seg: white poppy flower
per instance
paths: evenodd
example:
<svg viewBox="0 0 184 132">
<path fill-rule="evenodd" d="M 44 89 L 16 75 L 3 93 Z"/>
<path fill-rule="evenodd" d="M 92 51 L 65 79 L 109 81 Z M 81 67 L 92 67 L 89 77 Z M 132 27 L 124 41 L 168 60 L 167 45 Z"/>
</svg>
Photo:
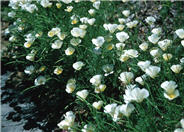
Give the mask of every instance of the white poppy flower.
<svg viewBox="0 0 184 132">
<path fill-rule="evenodd" d="M 129 10 L 125 10 L 121 12 L 123 13 L 122 14 L 127 17 L 130 15 L 130 11 Z"/>
<path fill-rule="evenodd" d="M 100 85 L 95 87 L 95 92 L 94 90 L 95 93 L 99 93 L 103 92 L 106 88 L 106 85 L 104 84 L 100 84 Z"/>
<path fill-rule="evenodd" d="M 92 105 L 95 109 L 100 110 L 103 104 L 103 101 L 97 101 L 99 102 L 94 102 Z"/>
<path fill-rule="evenodd" d="M 154 49 L 150 51 L 151 56 L 155 57 L 159 57 L 160 55 L 160 50 L 157 48 Z"/>
<path fill-rule="evenodd" d="M 122 54 L 119 59 L 120 59 L 121 62 L 124 62 L 128 60 L 129 58 L 129 56 L 124 54 Z"/>
<path fill-rule="evenodd" d="M 92 42 L 95 46 L 100 48 L 103 44 L 105 41 L 104 37 L 100 36 L 95 39 L 92 39 Z"/>
<path fill-rule="evenodd" d="M 124 104 L 120 106 L 120 111 L 124 116 L 129 117 L 131 113 L 132 113 L 135 108 L 133 104 L 129 103 L 125 104 Z"/>
<path fill-rule="evenodd" d="M 125 55 L 131 58 L 135 58 L 138 57 L 138 51 L 133 49 L 128 49 L 130 50 L 125 50 Z"/>
<path fill-rule="evenodd" d="M 184 40 L 182 40 L 181 43 L 184 48 Z"/>
<path fill-rule="evenodd" d="M 30 48 L 32 44 L 32 42 L 25 42 L 24 45 L 25 48 Z"/>
<path fill-rule="evenodd" d="M 95 23 L 96 19 L 94 18 L 90 18 L 92 19 L 88 19 L 87 21 L 89 25 L 93 25 Z"/>
<path fill-rule="evenodd" d="M 121 24 L 125 23 L 126 21 L 126 19 L 122 18 L 118 18 L 118 22 Z"/>
<path fill-rule="evenodd" d="M 71 47 L 69 47 L 65 50 L 65 54 L 69 56 L 70 55 L 72 55 L 75 51 L 75 49 Z"/>
<path fill-rule="evenodd" d="M 97 1 L 93 3 L 93 7 L 97 9 L 99 9 L 100 5 L 101 2 L 99 1 Z"/>
<path fill-rule="evenodd" d="M 129 37 L 129 35 L 125 32 L 119 32 L 117 33 L 116 34 L 116 38 L 121 42 L 122 42 L 126 41 Z"/>
<path fill-rule="evenodd" d="M 145 73 L 146 71 L 146 74 L 150 76 L 150 77 L 154 79 L 156 76 L 157 78 L 157 76 L 161 69 L 159 68 L 161 67 L 155 66 L 148 66 L 150 67 L 146 68 Z"/>
<path fill-rule="evenodd" d="M 145 72 L 146 69 L 150 66 L 151 62 L 147 60 L 148 61 L 140 61 L 136 64 L 141 68 L 141 70 Z"/>
<path fill-rule="evenodd" d="M 29 53 L 26 57 L 26 59 L 30 61 L 34 61 L 35 57 L 35 53 Z"/>
<path fill-rule="evenodd" d="M 74 46 L 77 46 L 82 42 L 81 39 L 77 38 L 74 38 L 70 40 L 70 44 Z"/>
<path fill-rule="evenodd" d="M 33 65 L 30 65 L 29 67 L 28 65 L 24 71 L 25 73 L 30 75 L 31 74 L 34 72 L 35 68 Z"/>
<path fill-rule="evenodd" d="M 81 61 L 77 61 L 79 62 L 75 62 L 73 65 L 73 68 L 76 70 L 81 70 L 84 65 L 85 64 Z"/>
<path fill-rule="evenodd" d="M 178 97 L 179 96 L 179 92 L 180 91 L 176 90 L 174 92 L 170 94 L 166 93 L 164 93 L 164 97 L 170 100 L 172 100 Z"/>
<path fill-rule="evenodd" d="M 41 0 L 40 3 L 44 8 L 51 7 L 52 5 L 53 4 L 48 1 L 50 0 Z"/>
<path fill-rule="evenodd" d="M 175 32 L 179 38 L 183 39 L 184 37 L 184 29 L 179 29 L 175 31 Z"/>
<path fill-rule="evenodd" d="M 57 34 L 57 35 L 60 40 L 64 40 L 67 35 L 65 32 L 61 32 L 63 33 L 60 32 L 58 33 Z"/>
<path fill-rule="evenodd" d="M 84 89 L 85 90 L 78 91 L 76 94 L 77 96 L 85 100 L 87 97 L 89 93 L 88 90 Z"/>
<path fill-rule="evenodd" d="M 72 93 L 75 89 L 76 88 L 76 84 L 74 83 L 67 83 L 65 91 L 68 93 Z"/>
<path fill-rule="evenodd" d="M 102 75 L 97 75 L 93 76 L 90 80 L 90 84 L 91 83 L 93 84 L 91 85 L 98 86 L 101 84 Z"/>
<path fill-rule="evenodd" d="M 88 10 L 88 12 L 90 15 L 94 15 L 96 11 L 94 10 L 96 9 L 92 9 Z"/>
<path fill-rule="evenodd" d="M 125 45 L 124 43 L 117 43 L 116 46 L 117 49 L 121 51 L 124 49 Z"/>
<path fill-rule="evenodd" d="M 117 104 L 115 103 L 111 104 L 109 104 L 104 107 L 104 112 L 109 114 L 113 117 L 115 113 L 115 108 L 116 110 Z"/>
<path fill-rule="evenodd" d="M 114 33 L 118 26 L 117 24 L 105 24 L 102 26 L 106 29 L 104 30 L 108 30 L 110 33 Z"/>
<path fill-rule="evenodd" d="M 139 47 L 142 51 L 146 51 L 148 48 L 148 43 L 145 42 L 140 45 L 139 46 Z"/>
<path fill-rule="evenodd" d="M 73 10 L 73 6 L 66 6 L 68 7 L 64 10 L 67 12 L 71 12 Z"/>
<path fill-rule="evenodd" d="M 171 69 L 174 73 L 180 73 L 180 71 L 184 68 L 179 64 L 175 64 L 177 65 L 173 65 L 172 64 Z"/>
<path fill-rule="evenodd" d="M 172 94 L 174 92 L 178 85 L 177 86 L 176 82 L 172 81 L 166 81 L 162 83 L 161 86 L 168 94 Z"/>
<path fill-rule="evenodd" d="M 171 45 L 172 41 L 167 39 L 164 39 L 166 40 L 160 41 L 158 43 L 159 47 L 164 51 L 166 51 L 169 46 Z"/>
<path fill-rule="evenodd" d="M 63 69 L 61 67 L 57 67 L 56 69 L 55 67 L 54 74 L 59 75 L 63 72 Z"/>
<path fill-rule="evenodd" d="M 182 128 L 184 128 L 184 118 L 182 119 L 181 119 L 180 123 Z"/>
<path fill-rule="evenodd" d="M 139 21 L 135 20 L 134 21 L 126 23 L 126 25 L 128 28 L 132 28 L 137 26 L 138 22 Z"/>
<path fill-rule="evenodd" d="M 83 38 L 85 36 L 86 32 L 85 30 L 84 30 L 76 27 L 72 29 L 71 32 L 72 36 L 76 37 L 80 37 Z"/>
<path fill-rule="evenodd" d="M 152 35 L 148 37 L 148 39 L 151 43 L 155 44 L 159 41 L 160 37 L 159 38 L 158 34 L 152 34 Z"/>
<path fill-rule="evenodd" d="M 166 53 L 165 52 L 162 56 L 165 61 L 168 61 L 173 57 L 172 54 L 168 53 L 169 54 Z"/>
<path fill-rule="evenodd" d="M 138 77 L 134 80 L 137 82 L 142 85 L 144 85 L 144 81 L 142 77 Z"/>
<path fill-rule="evenodd" d="M 63 41 L 57 40 L 53 43 L 52 43 L 51 47 L 53 48 L 51 49 L 60 49 L 63 43 Z"/>
<path fill-rule="evenodd" d="M 83 24 L 84 25 L 79 25 L 79 28 L 85 30 L 87 29 L 87 25 Z"/>
<path fill-rule="evenodd" d="M 159 35 L 162 31 L 162 29 L 160 28 L 154 28 L 154 30 L 153 28 L 151 32 L 154 34 L 158 34 Z"/>
<path fill-rule="evenodd" d="M 156 20 L 154 17 L 150 16 L 145 19 L 145 20 L 148 24 L 152 25 Z"/>
<path fill-rule="evenodd" d="M 44 76 L 40 76 L 36 78 L 34 82 L 35 86 L 44 85 L 46 82 L 46 78 Z"/>
<path fill-rule="evenodd" d="M 134 74 L 130 72 L 122 72 L 120 75 L 119 79 L 125 84 L 129 84 L 132 80 L 134 78 Z"/>
<path fill-rule="evenodd" d="M 72 2 L 72 0 L 61 0 L 63 3 L 68 4 Z"/>
</svg>

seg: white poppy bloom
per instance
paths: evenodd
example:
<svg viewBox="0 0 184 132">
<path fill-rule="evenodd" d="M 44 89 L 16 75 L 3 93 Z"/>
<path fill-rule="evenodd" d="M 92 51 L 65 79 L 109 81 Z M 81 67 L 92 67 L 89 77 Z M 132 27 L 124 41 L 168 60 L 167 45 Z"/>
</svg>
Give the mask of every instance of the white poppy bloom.
<svg viewBox="0 0 184 132">
<path fill-rule="evenodd" d="M 54 74 L 59 75 L 63 72 L 63 69 L 61 67 L 57 67 L 56 69 L 55 67 Z"/>
<path fill-rule="evenodd" d="M 126 10 L 122 11 L 122 14 L 127 17 L 130 15 L 130 10 Z"/>
<path fill-rule="evenodd" d="M 124 62 L 128 60 L 129 58 L 129 56 L 124 54 L 122 54 L 119 59 L 120 59 L 121 62 Z"/>
<path fill-rule="evenodd" d="M 74 83 L 67 83 L 65 91 L 68 93 L 72 93 L 75 89 L 76 88 L 76 84 Z"/>
<path fill-rule="evenodd" d="M 121 42 L 122 42 L 126 41 L 129 37 L 129 35 L 125 32 L 121 31 L 123 32 L 120 32 L 116 33 L 116 38 Z"/>
<path fill-rule="evenodd" d="M 51 47 L 53 48 L 51 49 L 60 49 L 63 43 L 63 41 L 57 40 L 53 43 L 52 43 Z"/>
<path fill-rule="evenodd" d="M 94 10 L 96 9 L 92 9 L 88 10 L 88 12 L 90 15 L 94 15 L 96 11 Z"/>
<path fill-rule="evenodd" d="M 72 2 L 72 0 L 61 0 L 63 3 L 68 4 Z"/>
<path fill-rule="evenodd" d="M 181 43 L 184 48 L 184 40 L 182 40 Z"/>
<path fill-rule="evenodd" d="M 139 46 L 139 47 L 142 51 L 146 51 L 148 48 L 148 43 L 145 42 L 140 45 Z"/>
<path fill-rule="evenodd" d="M 160 52 L 159 48 L 156 48 L 150 51 L 151 56 L 155 57 L 159 57 L 160 56 Z"/>
<path fill-rule="evenodd" d="M 96 19 L 94 18 L 90 18 L 92 19 L 88 19 L 87 21 L 89 25 L 93 25 L 95 23 Z"/>
<path fill-rule="evenodd" d="M 160 71 L 161 70 L 160 67 L 156 66 L 149 66 L 148 69 L 147 67 L 145 71 L 147 75 L 154 79 L 158 74 Z"/>
<path fill-rule="evenodd" d="M 100 5 L 101 2 L 99 1 L 97 1 L 93 3 L 93 7 L 97 9 L 99 9 Z"/>
<path fill-rule="evenodd" d="M 160 37 L 159 38 L 158 34 L 152 34 L 152 35 L 148 37 L 148 39 L 151 43 L 155 44 L 159 41 Z"/>
<path fill-rule="evenodd" d="M 14 18 L 16 14 L 14 11 L 12 11 L 8 13 L 8 17 L 10 17 Z"/>
<path fill-rule="evenodd" d="M 110 33 L 114 33 L 116 30 L 118 26 L 117 24 L 105 24 L 102 26 L 106 29 L 104 30 L 108 30 Z"/>
<path fill-rule="evenodd" d="M 130 50 L 125 50 L 125 55 L 131 58 L 135 58 L 138 57 L 138 51 L 133 49 L 128 49 Z"/>
<path fill-rule="evenodd" d="M 35 57 L 35 54 L 33 53 L 29 53 L 26 57 L 26 59 L 30 61 L 34 61 Z"/>
<path fill-rule="evenodd" d="M 89 93 L 88 90 L 84 89 L 85 90 L 78 91 L 76 94 L 77 96 L 85 100 L 87 97 Z"/>
<path fill-rule="evenodd" d="M 35 86 L 44 85 L 46 82 L 46 78 L 44 76 L 40 76 L 36 78 L 34 82 Z"/>
<path fill-rule="evenodd" d="M 123 51 L 122 50 L 124 49 L 125 45 L 124 43 L 116 43 L 116 46 L 117 50 Z"/>
<path fill-rule="evenodd" d="M 35 68 L 33 65 L 30 65 L 29 67 L 28 65 L 24 71 L 25 73 L 30 75 L 31 74 L 34 72 Z"/>
<path fill-rule="evenodd" d="M 115 113 L 115 108 L 116 110 L 117 104 L 115 103 L 111 104 L 109 104 L 104 107 L 104 112 L 109 114 L 113 117 Z"/>
<path fill-rule="evenodd" d="M 158 44 L 160 48 L 164 51 L 166 51 L 169 46 L 171 45 L 172 41 L 167 39 L 161 41 L 159 41 Z"/>
<path fill-rule="evenodd" d="M 69 47 L 65 50 L 65 54 L 69 56 L 70 55 L 72 55 L 75 51 L 75 49 L 71 47 Z"/>
<path fill-rule="evenodd" d="M 95 92 L 94 90 L 95 93 L 99 93 L 103 92 L 106 88 L 106 85 L 104 84 L 100 84 L 100 85 L 95 87 Z"/>
<path fill-rule="evenodd" d="M 80 37 L 83 38 L 85 36 L 86 32 L 86 31 L 80 28 L 76 27 L 74 27 L 71 31 L 72 36 L 76 37 Z"/>
<path fill-rule="evenodd" d="M 90 80 L 90 84 L 91 83 L 93 84 L 91 85 L 98 86 L 101 84 L 102 75 L 97 75 L 93 76 Z"/>
<path fill-rule="evenodd" d="M 73 10 L 73 6 L 66 6 L 68 7 L 64 10 L 67 12 L 71 12 Z"/>
<path fill-rule="evenodd" d="M 104 37 L 100 36 L 95 39 L 92 39 L 92 42 L 95 46 L 100 48 L 104 43 L 105 41 Z"/>
<path fill-rule="evenodd" d="M 145 20 L 148 24 L 152 25 L 156 20 L 154 17 L 150 16 L 145 19 Z"/>
<path fill-rule="evenodd" d="M 32 42 L 25 42 L 24 45 L 25 48 L 30 48 L 32 44 Z"/>
<path fill-rule="evenodd" d="M 172 65 L 170 69 L 175 73 L 180 73 L 180 71 L 184 68 L 179 64 L 175 64 L 177 65 Z"/>
<path fill-rule="evenodd" d="M 100 110 L 103 104 L 103 101 L 97 101 L 99 102 L 94 102 L 92 105 L 95 109 Z"/>
<path fill-rule="evenodd" d="M 74 46 L 77 46 L 82 42 L 81 39 L 77 38 L 74 38 L 70 40 L 70 44 Z"/>
<path fill-rule="evenodd" d="M 126 21 L 126 19 L 122 18 L 118 18 L 118 22 L 121 24 L 125 23 Z"/>
<path fill-rule="evenodd" d="M 148 60 L 146 61 L 140 61 L 136 64 L 141 68 L 141 70 L 145 72 L 145 71 L 150 65 L 152 63 Z"/>
<path fill-rule="evenodd" d="M 179 29 L 175 31 L 175 32 L 180 39 L 184 39 L 184 29 Z"/>
<path fill-rule="evenodd" d="M 173 131 L 175 132 L 184 132 L 184 128 L 178 128 Z"/>
<path fill-rule="evenodd" d="M 166 81 L 162 83 L 161 86 L 168 94 L 172 94 L 174 92 L 178 85 L 177 86 L 176 82 L 172 81 Z"/>
<path fill-rule="evenodd" d="M 144 81 L 142 77 L 138 77 L 134 80 L 137 82 L 142 85 L 144 85 Z"/>
<path fill-rule="evenodd" d="M 134 74 L 130 72 L 122 72 L 120 75 L 119 79 L 125 84 L 129 84 L 132 80 L 134 78 Z"/>
<path fill-rule="evenodd" d="M 162 56 L 165 61 L 168 61 L 173 57 L 172 54 L 168 53 L 169 54 L 166 53 L 165 52 Z"/>
<path fill-rule="evenodd" d="M 76 70 L 81 70 L 84 65 L 85 64 L 81 61 L 77 61 L 79 62 L 75 62 L 73 65 L 73 68 Z"/>
<path fill-rule="evenodd" d="M 94 127 L 91 125 L 85 125 L 83 129 L 80 131 L 85 132 L 94 132 Z"/>
<path fill-rule="evenodd" d="M 137 26 L 138 22 L 139 21 L 135 20 L 134 21 L 126 23 L 126 25 L 128 28 L 132 28 Z"/>
<path fill-rule="evenodd" d="M 48 1 L 50 0 L 41 0 L 40 3 L 44 8 L 51 7 L 52 5 L 53 4 Z"/>
<path fill-rule="evenodd" d="M 131 113 L 132 113 L 135 108 L 133 104 L 129 103 L 121 105 L 120 106 L 120 111 L 124 116 L 129 117 Z"/>
<path fill-rule="evenodd" d="M 154 30 L 153 28 L 151 32 L 154 34 L 158 34 L 159 35 L 162 31 L 162 29 L 160 28 L 154 28 Z"/>
<path fill-rule="evenodd" d="M 169 94 L 166 92 L 164 93 L 164 97 L 170 100 L 172 100 L 178 97 L 179 95 L 179 91 L 177 90 L 176 89 L 173 93 Z"/>
</svg>

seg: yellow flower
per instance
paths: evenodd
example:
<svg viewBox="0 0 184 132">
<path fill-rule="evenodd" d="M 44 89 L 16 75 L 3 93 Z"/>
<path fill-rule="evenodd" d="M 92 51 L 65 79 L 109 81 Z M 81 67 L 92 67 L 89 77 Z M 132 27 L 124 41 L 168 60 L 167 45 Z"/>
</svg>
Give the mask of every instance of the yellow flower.
<svg viewBox="0 0 184 132">
<path fill-rule="evenodd" d="M 114 47 L 114 45 L 112 44 L 108 44 L 107 46 L 107 50 L 112 50 Z"/>
<path fill-rule="evenodd" d="M 63 72 L 63 69 L 61 67 L 57 67 L 54 71 L 54 74 L 59 75 Z"/>
<path fill-rule="evenodd" d="M 77 18 L 76 20 L 75 18 L 74 20 L 72 20 L 71 24 L 77 24 L 78 22 Z"/>
<path fill-rule="evenodd" d="M 53 31 L 49 31 L 48 34 L 49 37 L 53 37 L 55 34 L 55 32 Z"/>
<path fill-rule="evenodd" d="M 25 42 L 24 45 L 25 48 L 30 48 L 32 44 L 31 42 Z"/>
</svg>

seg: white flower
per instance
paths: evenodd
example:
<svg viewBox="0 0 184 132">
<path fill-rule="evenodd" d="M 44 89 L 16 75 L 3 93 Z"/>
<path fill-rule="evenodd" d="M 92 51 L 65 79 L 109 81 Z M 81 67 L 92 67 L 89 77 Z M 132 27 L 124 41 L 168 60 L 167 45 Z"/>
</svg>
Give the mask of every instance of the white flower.
<svg viewBox="0 0 184 132">
<path fill-rule="evenodd" d="M 184 40 L 182 40 L 181 43 L 184 48 Z"/>
<path fill-rule="evenodd" d="M 137 26 L 138 22 L 139 21 L 135 20 L 134 21 L 126 23 L 126 24 L 128 28 L 132 28 Z"/>
<path fill-rule="evenodd" d="M 44 76 L 40 76 L 36 78 L 34 82 L 36 86 L 43 85 L 46 83 L 46 78 Z"/>
<path fill-rule="evenodd" d="M 169 54 L 165 53 L 162 55 L 162 56 L 165 61 L 169 61 L 172 57 L 172 54 L 168 53 Z"/>
<path fill-rule="evenodd" d="M 117 49 L 121 51 L 124 49 L 125 45 L 124 43 L 117 43 L 116 46 Z"/>
<path fill-rule="evenodd" d="M 116 110 L 117 104 L 115 103 L 111 104 L 109 104 L 104 107 L 104 112 L 110 114 L 113 118 L 113 116 L 115 112 L 115 108 Z"/>
<path fill-rule="evenodd" d="M 120 57 L 120 61 L 124 62 L 128 60 L 129 58 L 130 57 L 124 54 L 123 53 Z"/>
<path fill-rule="evenodd" d="M 114 33 L 118 26 L 117 24 L 105 24 L 102 26 L 106 29 L 104 30 L 108 30 L 110 33 Z"/>
<path fill-rule="evenodd" d="M 77 96 L 85 100 L 89 93 L 88 90 L 84 89 L 85 90 L 78 91 L 76 94 Z"/>
<path fill-rule="evenodd" d="M 178 97 L 179 96 L 179 92 L 180 91 L 176 90 L 174 92 L 170 94 L 166 93 L 164 93 L 164 97 L 170 100 L 172 100 Z"/>
<path fill-rule="evenodd" d="M 181 65 L 179 64 L 175 64 L 177 65 L 173 65 L 172 64 L 171 69 L 174 73 L 178 73 L 183 69 Z"/>
<path fill-rule="evenodd" d="M 123 13 L 122 14 L 127 17 L 130 15 L 130 11 L 129 10 L 125 10 L 121 12 Z"/>
<path fill-rule="evenodd" d="M 34 61 L 35 57 L 35 54 L 33 53 L 29 53 L 26 57 L 26 59 L 30 61 Z"/>
<path fill-rule="evenodd" d="M 95 23 L 96 19 L 94 18 L 90 18 L 92 19 L 88 19 L 87 21 L 89 25 L 93 25 Z"/>
<path fill-rule="evenodd" d="M 151 32 L 154 34 L 158 34 L 159 35 L 162 31 L 162 29 L 160 28 L 154 28 L 154 30 L 153 28 Z"/>
<path fill-rule="evenodd" d="M 99 9 L 100 5 L 101 2 L 99 1 L 97 1 L 93 3 L 93 7 L 97 9 Z"/>
<path fill-rule="evenodd" d="M 122 18 L 118 18 L 118 22 L 121 24 L 125 23 L 126 21 L 126 19 Z"/>
<path fill-rule="evenodd" d="M 129 37 L 129 35 L 125 32 L 119 32 L 117 33 L 116 34 L 116 38 L 121 42 L 122 42 L 126 41 Z"/>
<path fill-rule="evenodd" d="M 63 43 L 63 41 L 57 40 L 53 43 L 52 42 L 52 46 L 50 46 L 54 49 L 60 49 Z"/>
<path fill-rule="evenodd" d="M 160 50 L 157 48 L 153 49 L 150 51 L 151 56 L 155 57 L 159 57 L 160 55 Z"/>
<path fill-rule="evenodd" d="M 148 37 L 148 39 L 151 43 L 155 44 L 159 41 L 160 37 L 159 38 L 158 34 L 152 34 L 152 35 Z"/>
<path fill-rule="evenodd" d="M 184 58 L 183 56 L 180 60 L 181 64 L 184 64 Z"/>
<path fill-rule="evenodd" d="M 145 20 L 148 24 L 152 25 L 156 20 L 154 17 L 150 16 L 145 19 Z"/>
<path fill-rule="evenodd" d="M 148 48 L 148 43 L 145 42 L 140 45 L 139 46 L 140 49 L 144 51 L 146 51 Z"/>
<path fill-rule="evenodd" d="M 95 91 L 93 92 L 98 93 L 102 92 L 106 89 L 106 85 L 104 84 L 100 84 L 100 85 L 95 87 Z"/>
<path fill-rule="evenodd" d="M 130 72 L 122 72 L 120 75 L 119 79 L 125 84 L 129 84 L 132 80 L 134 78 L 134 74 Z"/>
<path fill-rule="evenodd" d="M 8 13 L 8 17 L 13 17 L 11 18 L 15 17 L 16 13 L 12 11 Z"/>
<path fill-rule="evenodd" d="M 75 49 L 71 47 L 69 47 L 65 50 L 65 54 L 69 56 L 70 55 L 72 55 L 75 51 Z"/>
<path fill-rule="evenodd" d="M 29 67 L 28 65 L 24 71 L 26 74 L 32 74 L 33 73 L 35 69 L 33 65 L 30 65 Z"/>
<path fill-rule="evenodd" d="M 175 31 L 175 32 L 179 38 L 183 39 L 184 37 L 184 29 L 179 29 Z"/>
<path fill-rule="evenodd" d="M 133 49 L 128 49 L 130 50 L 125 50 L 125 55 L 131 58 L 135 58 L 138 57 L 138 51 Z"/>
<path fill-rule="evenodd" d="M 60 0 L 66 4 L 68 4 L 72 2 L 72 0 Z"/>
<path fill-rule="evenodd" d="M 85 132 L 94 132 L 94 127 L 91 125 L 85 125 L 83 129 L 80 131 Z"/>
<path fill-rule="evenodd" d="M 92 42 L 95 46 L 100 48 L 103 44 L 105 41 L 104 37 L 100 36 L 95 39 L 92 39 Z"/>
<path fill-rule="evenodd" d="M 85 64 L 81 61 L 77 61 L 79 62 L 75 62 L 73 65 L 73 68 L 76 70 L 81 70 L 84 65 Z"/>
<path fill-rule="evenodd" d="M 184 118 L 180 120 L 181 127 L 184 128 Z"/>
<path fill-rule="evenodd" d="M 71 12 L 73 10 L 73 6 L 66 6 L 68 7 L 64 10 L 67 12 Z"/>
<path fill-rule="evenodd" d="M 64 116 L 66 118 L 56 125 L 61 129 L 68 130 L 74 125 L 75 117 L 75 116 L 72 111 L 68 111 Z"/>
<path fill-rule="evenodd" d="M 121 31 L 123 30 L 125 26 L 121 24 L 120 23 L 117 27 L 118 30 Z"/>
<path fill-rule="evenodd" d="M 41 0 L 41 3 L 40 3 L 44 8 L 49 7 L 53 6 L 51 5 L 53 4 L 48 1 L 50 0 Z"/>
<path fill-rule="evenodd" d="M 92 105 L 95 109 L 100 110 L 103 104 L 103 101 L 97 101 L 99 102 L 94 102 Z"/>
<path fill-rule="evenodd" d="M 55 67 L 54 74 L 59 75 L 63 72 L 63 69 L 61 67 L 57 67 L 56 69 Z"/>
<path fill-rule="evenodd" d="M 150 76 L 150 77 L 154 79 L 158 74 L 160 71 L 161 70 L 160 67 L 156 66 L 148 66 L 150 67 L 146 68 L 145 73 L 146 71 L 146 74 Z"/>
<path fill-rule="evenodd" d="M 173 131 L 175 132 L 184 132 L 184 128 L 178 128 Z"/>
<path fill-rule="evenodd" d="M 149 94 L 148 90 L 144 89 L 145 88 L 141 89 L 135 86 L 134 86 L 132 87 L 131 87 L 125 90 L 125 95 L 124 96 L 125 102 L 130 102 L 135 101 L 139 103 L 143 101 L 143 100 L 149 96 Z"/>
<path fill-rule="evenodd" d="M 83 38 L 85 36 L 86 32 L 85 30 L 84 30 L 76 27 L 72 29 L 71 32 L 72 36 L 76 37 L 80 37 Z"/>
<path fill-rule="evenodd" d="M 141 70 L 145 72 L 145 71 L 150 65 L 152 63 L 148 60 L 146 61 L 140 61 L 136 64 L 141 68 Z"/>
<path fill-rule="evenodd" d="M 61 33 L 60 31 L 58 34 L 57 32 L 57 35 L 60 40 L 64 40 L 66 36 L 67 36 L 65 32 Z"/>
<path fill-rule="evenodd" d="M 92 9 L 88 10 L 88 12 L 90 15 L 94 15 L 96 11 L 94 10 L 96 9 Z"/>
<path fill-rule="evenodd" d="M 172 41 L 167 39 L 164 39 L 166 40 L 160 41 L 158 43 L 159 47 L 164 51 L 166 51 L 169 46 L 171 45 Z"/>
<path fill-rule="evenodd" d="M 80 21 L 83 23 L 87 24 L 88 22 L 87 23 L 88 19 L 87 17 L 83 17 L 79 19 L 81 20 Z"/>
<path fill-rule="evenodd" d="M 84 31 L 87 27 L 87 25 L 83 24 L 84 25 L 79 25 L 79 28 L 83 29 Z"/>
<path fill-rule="evenodd" d="M 120 111 L 124 116 L 129 117 L 131 113 L 132 113 L 135 108 L 133 104 L 129 103 L 125 104 L 124 104 L 120 106 Z"/>
<path fill-rule="evenodd" d="M 168 94 L 172 94 L 174 92 L 178 85 L 177 86 L 176 82 L 172 81 L 166 81 L 162 83 L 161 86 Z"/>
<path fill-rule="evenodd" d="M 91 85 L 98 86 L 101 84 L 102 75 L 97 75 L 93 76 L 90 80 L 90 84 L 91 83 L 93 84 Z"/>
<path fill-rule="evenodd" d="M 74 38 L 70 40 L 70 44 L 74 46 L 78 46 L 81 42 L 81 39 L 77 38 Z"/>
<path fill-rule="evenodd" d="M 134 80 L 137 82 L 142 85 L 144 85 L 144 81 L 142 77 L 138 77 Z"/>
<path fill-rule="evenodd" d="M 25 48 L 30 48 L 32 44 L 32 42 L 25 42 L 24 45 Z"/>
<path fill-rule="evenodd" d="M 76 80 L 74 79 L 69 79 L 67 83 L 65 91 L 68 93 L 71 93 L 75 90 L 76 86 Z"/>
</svg>

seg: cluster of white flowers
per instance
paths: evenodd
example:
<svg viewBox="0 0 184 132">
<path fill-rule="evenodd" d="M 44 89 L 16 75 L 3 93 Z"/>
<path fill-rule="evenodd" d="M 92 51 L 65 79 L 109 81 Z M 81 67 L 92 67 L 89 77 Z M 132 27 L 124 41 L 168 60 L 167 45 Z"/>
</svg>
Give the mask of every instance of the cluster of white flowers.
<svg viewBox="0 0 184 132">
<path fill-rule="evenodd" d="M 99 93 L 103 92 L 106 88 L 106 85 L 105 84 L 101 84 L 102 78 L 104 76 L 100 75 L 96 75 L 94 76 L 90 79 L 90 83 L 94 86 L 95 86 L 95 90 L 94 91 L 95 93 Z"/>
</svg>

